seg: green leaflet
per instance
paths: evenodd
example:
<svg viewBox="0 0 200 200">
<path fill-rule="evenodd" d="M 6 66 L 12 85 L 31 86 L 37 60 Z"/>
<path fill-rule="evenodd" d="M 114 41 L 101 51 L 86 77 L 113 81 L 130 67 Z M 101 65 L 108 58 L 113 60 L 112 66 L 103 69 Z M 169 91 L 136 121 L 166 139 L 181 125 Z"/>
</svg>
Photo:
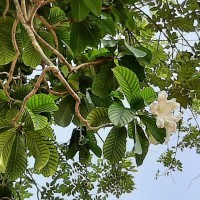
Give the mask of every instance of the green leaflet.
<svg viewBox="0 0 200 200">
<path fill-rule="evenodd" d="M 58 106 L 55 103 L 53 99 L 49 96 L 45 94 L 37 94 L 33 96 L 32 96 L 28 101 L 26 105 L 34 114 L 38 114 L 42 112 L 49 112 L 56 111 L 58 110 Z"/>
<path fill-rule="evenodd" d="M 90 24 L 86 21 L 81 21 L 83 22 L 75 22 L 72 24 L 72 28 L 70 38 L 70 46 L 73 52 L 76 53 L 80 53 L 88 46 L 92 47 L 97 46 L 100 41 L 101 34 L 99 28 L 95 25 Z"/>
<path fill-rule="evenodd" d="M 109 133 L 107 137 L 103 146 L 103 153 L 105 158 L 109 160 L 112 164 L 114 164 L 121 160 L 123 158 L 126 148 L 126 143 L 127 131 L 125 127 L 117 128 L 119 127 L 113 127 Z"/>
<path fill-rule="evenodd" d="M 131 103 L 134 94 L 140 91 L 139 81 L 137 77 L 134 72 L 133 73 L 130 69 L 123 67 L 119 66 L 112 69 L 115 76 L 121 88 L 129 103 Z"/>
<path fill-rule="evenodd" d="M 90 125 L 91 126 L 95 127 L 100 125 L 105 124 L 110 122 L 108 115 L 108 109 L 106 108 L 97 108 L 93 109 L 88 115 L 87 118 L 86 118 Z"/>
<path fill-rule="evenodd" d="M 48 161 L 46 165 L 42 168 L 41 173 L 46 177 L 53 176 L 55 173 L 57 169 L 58 165 L 58 157 L 59 157 L 56 147 L 52 142 L 49 141 L 46 143 L 48 147 L 50 152 L 50 156 Z"/>
<path fill-rule="evenodd" d="M 70 0 L 70 5 L 72 10 L 72 14 L 75 20 L 77 21 L 81 21 L 85 19 L 89 14 L 90 9 L 89 11 L 89 9 L 83 0 Z"/>
<path fill-rule="evenodd" d="M 144 100 L 147 105 L 151 103 L 155 100 L 156 100 L 156 95 L 153 89 L 154 88 L 148 87 L 147 87 L 143 89 L 140 93 Z"/>
<path fill-rule="evenodd" d="M 20 133 L 17 133 L 15 136 L 14 142 L 13 142 L 11 151 L 10 156 L 8 160 L 8 161 L 5 173 L 9 180 L 15 180 L 21 176 L 24 172 L 26 168 L 27 164 L 27 156 L 25 144 L 25 140 L 24 139 Z"/>
<path fill-rule="evenodd" d="M 99 16 L 101 12 L 102 4 L 102 0 L 94 0 L 96 1 L 92 0 L 82 0 L 84 1 L 86 6 L 90 9 L 90 11 L 96 15 L 97 16 Z"/>
<path fill-rule="evenodd" d="M 139 117 L 146 127 L 146 129 L 147 133 L 151 134 L 156 140 L 157 141 L 162 144 L 165 140 L 166 134 L 166 129 L 164 128 L 158 128 L 156 124 L 156 119 L 154 118 L 143 115 L 140 115 Z"/>
<path fill-rule="evenodd" d="M 46 143 L 45 138 L 42 136 L 41 136 L 40 132 L 31 130 L 25 133 L 26 141 L 28 147 L 30 151 L 31 155 L 33 155 L 35 159 L 35 164 L 34 168 L 37 170 L 41 170 L 47 163 L 50 157 L 50 151 L 47 144 Z"/>
<path fill-rule="evenodd" d="M 15 53 L 10 37 L 11 39 L 11 31 L 14 20 L 14 18 L 10 17 L 7 16 L 5 21 L 2 16 L 1 18 L 0 16 L 0 65 L 4 65 L 10 63 L 13 59 L 15 55 Z"/>
<path fill-rule="evenodd" d="M 70 96 L 66 96 L 68 97 L 64 97 L 61 101 L 58 106 L 59 109 L 54 113 L 55 122 L 59 125 L 63 127 L 65 127 L 69 125 L 70 124 L 75 113 L 74 108 L 75 104 L 75 100 Z"/>
<path fill-rule="evenodd" d="M 135 112 L 132 110 L 128 108 L 125 108 L 121 103 L 115 102 L 111 105 L 110 106 L 108 110 L 108 115 L 111 122 L 116 126 L 122 127 L 122 126 L 126 125 L 133 120 L 135 116 Z"/>
</svg>

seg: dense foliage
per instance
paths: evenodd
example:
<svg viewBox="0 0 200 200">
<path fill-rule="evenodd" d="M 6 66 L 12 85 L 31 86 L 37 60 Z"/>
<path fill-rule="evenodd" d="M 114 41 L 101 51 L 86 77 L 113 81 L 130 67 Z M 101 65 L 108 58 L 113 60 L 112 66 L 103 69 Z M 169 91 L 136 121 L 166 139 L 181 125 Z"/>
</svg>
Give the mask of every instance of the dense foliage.
<svg viewBox="0 0 200 200">
<path fill-rule="evenodd" d="M 0 170 L 1 174 L 0 198 L 23 199 L 28 198 L 32 195 L 29 189 L 34 185 L 37 190 L 37 199 L 66 199 L 66 195 L 78 199 L 106 199 L 110 193 L 117 197 L 134 189 L 133 173 L 136 172 L 135 165 L 142 165 L 149 148 L 149 141 L 155 140 L 161 144 L 165 143 L 166 129 L 157 127 L 155 117 L 149 111 L 148 106 L 157 99 L 156 91 L 166 90 L 170 98 L 175 98 L 181 106 L 180 112 L 186 109 L 191 111 L 193 120 L 182 118 L 189 123 L 178 122 L 178 132 L 185 132 L 182 142 L 178 140 L 177 145 L 160 157 L 159 161 L 171 170 L 182 170 L 181 162 L 175 158 L 177 149 L 194 148 L 200 153 L 199 127 L 196 118 L 200 110 L 200 85 L 199 61 L 200 57 L 199 26 L 200 4 L 195 0 L 177 1 L 145 0 L 29 0 L 0 0 L 0 134 Z M 70 141 L 58 145 L 52 125 L 56 125 L 67 128 L 71 124 L 75 125 Z M 109 132 L 102 146 L 98 146 L 98 140 L 102 138 L 97 131 L 109 126 Z M 37 184 L 34 177 L 42 176 L 53 178 L 42 187 Z M 133 151 L 127 151 L 127 143 L 130 139 Z M 96 162 L 93 155 L 99 158 Z M 195 40 L 188 39 L 187 35 Z M 33 161 L 35 166 L 30 167 Z M 95 191 L 96 195 L 91 194 Z"/>
</svg>

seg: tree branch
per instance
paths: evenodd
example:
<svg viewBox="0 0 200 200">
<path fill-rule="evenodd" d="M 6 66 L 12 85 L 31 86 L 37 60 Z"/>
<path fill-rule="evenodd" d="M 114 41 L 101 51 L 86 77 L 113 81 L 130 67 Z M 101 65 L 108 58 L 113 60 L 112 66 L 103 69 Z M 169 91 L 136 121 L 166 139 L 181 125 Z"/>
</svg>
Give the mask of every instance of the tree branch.
<svg viewBox="0 0 200 200">
<path fill-rule="evenodd" d="M 9 9 L 10 4 L 9 0 L 6 0 L 6 6 L 3 12 L 2 16 L 5 20 L 6 16 L 6 15 Z"/>
</svg>

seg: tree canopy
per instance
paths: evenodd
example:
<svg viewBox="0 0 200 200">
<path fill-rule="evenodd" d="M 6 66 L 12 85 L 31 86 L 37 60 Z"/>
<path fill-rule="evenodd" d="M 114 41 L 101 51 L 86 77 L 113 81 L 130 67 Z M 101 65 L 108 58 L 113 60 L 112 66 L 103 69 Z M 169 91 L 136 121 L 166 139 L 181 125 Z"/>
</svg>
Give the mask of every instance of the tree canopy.
<svg viewBox="0 0 200 200">
<path fill-rule="evenodd" d="M 196 0 L 175 1 L 171 0 L 94 0 L 0 0 L 0 177 L 0 198 L 15 199 L 25 199 L 31 196 L 30 187 L 36 187 L 38 199 L 66 199 L 67 195 L 77 199 L 107 199 L 110 193 L 118 197 L 124 193 L 128 193 L 134 190 L 134 175 L 137 166 L 142 165 L 151 143 L 156 144 L 163 144 L 168 141 L 172 132 L 183 133 L 183 139 L 178 138 L 177 144 L 160 157 L 159 161 L 170 170 L 182 170 L 182 164 L 176 157 L 177 149 L 194 148 L 198 154 L 200 150 L 198 115 L 200 111 L 200 79 L 199 66 L 200 56 L 199 27 L 200 5 Z M 71 133 L 67 132 L 62 134 L 70 134 L 70 140 L 59 144 L 56 139 L 56 133 L 53 129 L 53 125 L 69 128 L 70 123 L 76 126 Z M 34 177 L 40 176 L 51 177 L 50 181 L 40 188 Z M 182 118 L 171 113 L 180 105 L 180 112 L 187 110 L 191 111 L 192 118 L 184 114 Z M 105 139 L 98 132 L 107 126 L 109 130 Z M 131 151 L 127 150 L 127 141 L 132 143 Z M 99 139 L 103 141 L 103 146 L 98 144 Z M 97 195 L 90 195 L 95 190 Z M 32 168 L 30 162 L 35 162 Z"/>
</svg>

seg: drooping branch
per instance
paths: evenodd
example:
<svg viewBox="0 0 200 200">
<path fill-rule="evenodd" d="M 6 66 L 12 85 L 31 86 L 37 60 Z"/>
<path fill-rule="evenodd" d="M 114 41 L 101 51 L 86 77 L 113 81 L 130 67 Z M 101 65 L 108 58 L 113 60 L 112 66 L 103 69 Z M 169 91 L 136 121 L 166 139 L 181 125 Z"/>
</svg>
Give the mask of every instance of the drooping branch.
<svg viewBox="0 0 200 200">
<path fill-rule="evenodd" d="M 17 63 L 18 58 L 20 54 L 16 40 L 16 30 L 19 20 L 17 19 L 16 18 L 13 24 L 12 31 L 12 42 L 15 50 L 15 54 L 16 53 L 11 65 L 10 71 L 9 72 L 8 79 L 5 85 L 4 90 L 7 96 L 12 100 L 13 100 L 10 96 L 8 92 L 9 86 L 13 78 L 13 75 L 16 63 Z"/>
<path fill-rule="evenodd" d="M 6 0 L 6 4 L 5 8 L 3 12 L 3 15 L 2 15 L 5 20 L 6 16 L 6 15 L 9 9 L 10 4 L 9 0 Z"/>
</svg>

